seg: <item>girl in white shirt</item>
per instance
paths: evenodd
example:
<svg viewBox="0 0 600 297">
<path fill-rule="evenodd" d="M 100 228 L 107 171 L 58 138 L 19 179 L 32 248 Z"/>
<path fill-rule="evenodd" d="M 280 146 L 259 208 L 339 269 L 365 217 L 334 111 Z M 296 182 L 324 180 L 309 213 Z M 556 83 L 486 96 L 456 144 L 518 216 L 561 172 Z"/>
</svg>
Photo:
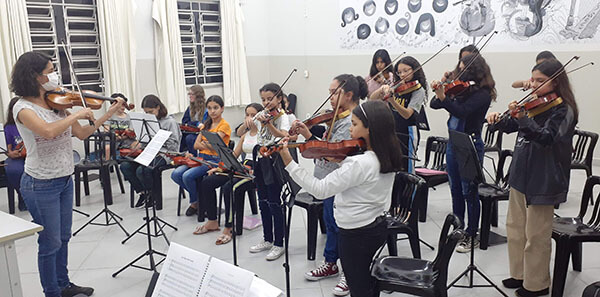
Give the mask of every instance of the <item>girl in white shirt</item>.
<svg viewBox="0 0 600 297">
<path fill-rule="evenodd" d="M 375 291 L 375 279 L 370 276 L 370 265 L 376 250 L 386 242 L 386 223 L 382 215 L 390 209 L 395 172 L 400 170 L 402 161 L 400 145 L 393 129 L 394 119 L 391 111 L 384 102 L 370 101 L 353 108 L 350 132 L 352 139 L 364 139 L 367 146 L 366 153 L 348 157 L 341 162 L 340 167 L 320 180 L 294 162 L 287 148 L 287 138 L 283 142 L 284 148 L 280 154 L 292 179 L 305 190 L 318 199 L 324 199 L 335 195 L 334 215 L 339 228 L 339 255 L 350 291 L 352 296 L 373 296 Z"/>
</svg>

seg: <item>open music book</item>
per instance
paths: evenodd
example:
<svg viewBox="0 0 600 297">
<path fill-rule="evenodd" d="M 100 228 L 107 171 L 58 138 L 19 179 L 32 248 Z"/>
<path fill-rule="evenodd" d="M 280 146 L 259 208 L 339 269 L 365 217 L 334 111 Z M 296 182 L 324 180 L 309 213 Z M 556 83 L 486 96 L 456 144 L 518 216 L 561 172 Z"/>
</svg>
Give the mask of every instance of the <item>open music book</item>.
<svg viewBox="0 0 600 297">
<path fill-rule="evenodd" d="M 267 297 L 274 297 L 283 296 L 282 291 L 260 279 L 255 277 L 253 273 L 195 250 L 185 247 L 176 243 L 171 243 L 169 250 L 153 292 L 152 297 L 252 297 L 256 296 Z"/>
</svg>

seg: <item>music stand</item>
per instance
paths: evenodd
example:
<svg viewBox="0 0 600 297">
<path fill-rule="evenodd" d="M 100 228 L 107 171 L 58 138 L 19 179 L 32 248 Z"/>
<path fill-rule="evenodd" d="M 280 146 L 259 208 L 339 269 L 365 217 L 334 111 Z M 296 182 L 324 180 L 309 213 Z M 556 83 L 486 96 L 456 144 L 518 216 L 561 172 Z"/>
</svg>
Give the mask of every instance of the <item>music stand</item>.
<svg viewBox="0 0 600 297">
<path fill-rule="evenodd" d="M 449 135 L 450 141 L 449 145 L 452 145 L 452 148 L 455 153 L 459 168 L 461 179 L 473 182 L 477 185 L 485 182 L 481 163 L 471 137 L 464 133 L 452 130 L 450 130 Z M 470 263 L 467 267 L 455 280 L 451 282 L 448 288 L 455 287 L 464 288 L 487 287 L 494 287 L 501 295 L 508 297 L 497 285 L 493 283 L 491 279 L 486 276 L 474 263 L 474 240 L 471 240 Z M 478 285 L 473 283 L 473 273 L 476 272 L 485 279 L 488 284 Z M 469 285 L 455 285 L 461 278 L 468 274 L 469 280 Z"/>
<path fill-rule="evenodd" d="M 157 133 L 160 128 L 160 125 L 158 120 L 155 115 L 143 113 L 129 112 L 129 116 L 132 127 L 136 135 L 138 142 L 145 144 L 149 143 L 154 135 Z"/>
<path fill-rule="evenodd" d="M 255 177 L 249 173 L 246 167 L 241 164 L 233 154 L 233 151 L 227 146 L 219 135 L 215 133 L 203 130 L 201 133 L 211 145 L 213 150 L 215 150 L 218 154 L 222 163 L 227 170 L 227 174 L 232 188 L 229 199 L 230 201 L 230 207 L 229 218 L 232 224 L 232 239 L 233 257 L 234 265 L 238 266 L 237 261 L 236 236 L 235 208 L 234 199 L 235 196 L 233 188 L 234 184 L 233 180 L 235 175 L 237 177 L 251 180 Z"/>
</svg>

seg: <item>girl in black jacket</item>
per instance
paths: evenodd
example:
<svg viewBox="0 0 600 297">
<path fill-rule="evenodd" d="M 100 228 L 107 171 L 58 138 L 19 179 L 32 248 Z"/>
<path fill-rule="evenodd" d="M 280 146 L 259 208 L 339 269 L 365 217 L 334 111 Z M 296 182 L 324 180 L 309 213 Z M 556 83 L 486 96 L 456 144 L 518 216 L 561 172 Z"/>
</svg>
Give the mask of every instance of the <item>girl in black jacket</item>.
<svg viewBox="0 0 600 297">
<path fill-rule="evenodd" d="M 484 145 L 481 136 L 481 131 L 485 116 L 492 100 L 496 99 L 495 83 L 491 74 L 490 69 L 483 57 L 478 54 L 470 54 L 460 59 L 458 67 L 454 72 L 459 74 L 466 65 L 471 65 L 457 78 L 463 81 L 471 81 L 475 84 L 456 96 L 446 96 L 441 81 L 433 81 L 431 87 L 435 92 L 436 96 L 432 99 L 430 106 L 434 109 L 445 109 L 449 112 L 448 129 L 466 133 L 472 137 L 480 162 L 482 162 L 484 151 Z M 468 219 L 466 231 L 469 236 L 462 241 L 457 248 L 458 252 L 466 252 L 470 251 L 472 239 L 475 248 L 480 245 L 476 237 L 479 224 L 480 205 L 477 187 L 475 183 L 461 178 L 458 164 L 452 142 L 450 142 L 446 151 L 446 161 L 452 199 L 453 212 L 464 224 L 465 212 L 465 204 L 468 215 Z"/>
<path fill-rule="evenodd" d="M 547 83 L 534 93 L 538 96 L 551 97 L 554 92 L 559 98 L 536 109 L 525 112 L 521 111 L 514 117 L 500 120 L 497 111 L 486 116 L 489 123 L 494 123 L 506 133 L 518 131 L 509 178 L 510 190 L 507 220 L 507 233 L 509 254 L 510 278 L 503 281 L 504 286 L 508 288 L 517 288 L 516 295 L 523 297 L 548 295 L 550 280 L 549 270 L 551 251 L 551 240 L 554 205 L 565 202 L 569 185 L 572 139 L 578 116 L 578 110 L 566 72 L 562 72 L 553 80 Z M 561 70 L 562 64 L 552 58 L 537 65 L 532 70 L 532 88 L 536 88 L 553 75 Z M 518 108 L 515 100 L 509 104 L 510 111 Z"/>
</svg>

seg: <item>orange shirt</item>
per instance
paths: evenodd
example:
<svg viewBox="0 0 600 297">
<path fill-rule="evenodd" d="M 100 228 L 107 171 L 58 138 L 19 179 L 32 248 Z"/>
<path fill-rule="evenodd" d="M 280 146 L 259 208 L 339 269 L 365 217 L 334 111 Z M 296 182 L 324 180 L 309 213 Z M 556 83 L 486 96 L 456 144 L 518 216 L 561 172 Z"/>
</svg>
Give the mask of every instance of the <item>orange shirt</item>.
<svg viewBox="0 0 600 297">
<path fill-rule="evenodd" d="M 224 143 L 228 145 L 230 140 L 231 130 L 230 126 L 227 121 L 226 121 L 222 118 L 215 128 L 208 130 L 211 132 L 217 133 L 220 132 L 224 133 L 225 135 L 223 138 Z M 214 150 L 209 149 L 199 150 L 199 154 L 203 154 L 217 156 L 217 152 Z M 201 140 L 206 141 L 206 139 L 203 135 Z"/>
</svg>

